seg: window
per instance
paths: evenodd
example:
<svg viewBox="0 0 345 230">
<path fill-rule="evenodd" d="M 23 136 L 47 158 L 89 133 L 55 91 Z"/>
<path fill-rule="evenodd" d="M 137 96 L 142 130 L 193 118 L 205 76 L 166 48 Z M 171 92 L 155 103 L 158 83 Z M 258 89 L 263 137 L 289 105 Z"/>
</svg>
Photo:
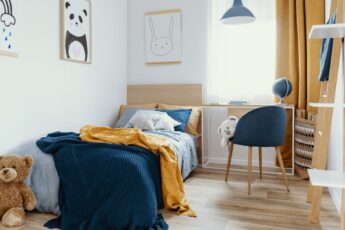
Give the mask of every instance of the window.
<svg viewBox="0 0 345 230">
<path fill-rule="evenodd" d="M 276 41 L 275 0 L 266 0 L 262 1 L 254 0 L 243 0 L 244 5 L 253 12 L 257 19 L 254 23 L 239 25 L 225 25 L 219 21 L 225 11 L 233 4 L 233 0 L 213 0 L 212 3 L 210 18 L 209 41 L 209 70 L 207 80 L 207 99 L 209 103 L 216 102 L 227 102 L 231 100 L 244 100 L 252 102 L 273 102 L 272 85 L 275 79 Z"/>
</svg>

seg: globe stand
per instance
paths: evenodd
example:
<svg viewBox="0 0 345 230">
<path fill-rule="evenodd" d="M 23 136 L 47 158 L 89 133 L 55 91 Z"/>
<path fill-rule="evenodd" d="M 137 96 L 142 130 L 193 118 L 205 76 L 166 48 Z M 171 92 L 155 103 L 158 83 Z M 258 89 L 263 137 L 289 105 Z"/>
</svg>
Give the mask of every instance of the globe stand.
<svg viewBox="0 0 345 230">
<path fill-rule="evenodd" d="M 287 104 L 285 102 L 285 97 L 283 98 L 279 98 L 279 100 L 278 104 L 285 104 L 283 105 Z"/>
</svg>

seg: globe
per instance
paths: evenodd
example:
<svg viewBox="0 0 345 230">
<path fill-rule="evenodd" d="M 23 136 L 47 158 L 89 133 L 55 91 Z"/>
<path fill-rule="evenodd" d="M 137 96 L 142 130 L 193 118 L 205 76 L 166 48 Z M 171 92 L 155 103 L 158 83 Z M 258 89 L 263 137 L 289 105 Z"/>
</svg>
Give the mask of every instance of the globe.
<svg viewBox="0 0 345 230">
<path fill-rule="evenodd" d="M 284 103 L 284 99 L 290 95 L 292 91 L 292 83 L 285 77 L 284 77 L 276 80 L 273 85 L 273 89 L 272 89 L 275 96 L 276 96 L 280 99 L 280 103 Z"/>
</svg>

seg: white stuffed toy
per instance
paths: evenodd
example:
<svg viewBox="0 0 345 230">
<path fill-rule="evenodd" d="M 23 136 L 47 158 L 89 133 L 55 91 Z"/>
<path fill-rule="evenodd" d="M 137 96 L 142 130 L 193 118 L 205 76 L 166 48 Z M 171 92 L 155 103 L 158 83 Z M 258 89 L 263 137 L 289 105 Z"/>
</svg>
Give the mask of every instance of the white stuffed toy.
<svg viewBox="0 0 345 230">
<path fill-rule="evenodd" d="M 222 135 L 222 137 L 221 146 L 225 148 L 226 147 L 228 147 L 229 141 L 229 139 L 233 137 L 235 132 L 236 127 L 238 122 L 238 118 L 234 116 L 229 116 L 228 119 L 223 122 L 218 129 L 218 133 Z"/>
</svg>

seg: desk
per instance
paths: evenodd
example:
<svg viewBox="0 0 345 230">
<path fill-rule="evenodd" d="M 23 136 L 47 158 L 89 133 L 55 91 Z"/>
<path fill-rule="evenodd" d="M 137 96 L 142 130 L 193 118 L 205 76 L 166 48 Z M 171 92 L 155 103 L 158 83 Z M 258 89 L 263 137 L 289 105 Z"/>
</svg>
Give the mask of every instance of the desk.
<svg viewBox="0 0 345 230">
<path fill-rule="evenodd" d="M 227 159 L 227 149 L 221 148 L 220 145 L 221 135 L 216 131 L 219 126 L 229 115 L 233 115 L 239 118 L 248 112 L 256 108 L 275 105 L 284 107 L 288 111 L 288 115 L 292 119 L 292 123 L 291 127 L 286 127 L 292 130 L 291 144 L 292 148 L 292 168 L 286 168 L 286 173 L 289 175 L 294 175 L 294 127 L 295 109 L 294 105 L 276 104 L 248 104 L 240 105 L 218 104 L 209 104 L 203 105 L 203 120 L 202 141 L 203 145 L 202 152 L 202 167 L 208 168 L 223 169 L 225 170 Z M 275 155 L 274 148 L 263 148 L 263 172 L 269 174 L 281 174 L 280 168 L 275 166 Z M 233 157 L 232 170 L 243 171 L 247 171 L 247 150 L 241 146 L 235 146 Z M 256 166 L 258 165 L 257 154 L 254 153 L 253 164 L 254 173 L 258 171 Z"/>
</svg>

